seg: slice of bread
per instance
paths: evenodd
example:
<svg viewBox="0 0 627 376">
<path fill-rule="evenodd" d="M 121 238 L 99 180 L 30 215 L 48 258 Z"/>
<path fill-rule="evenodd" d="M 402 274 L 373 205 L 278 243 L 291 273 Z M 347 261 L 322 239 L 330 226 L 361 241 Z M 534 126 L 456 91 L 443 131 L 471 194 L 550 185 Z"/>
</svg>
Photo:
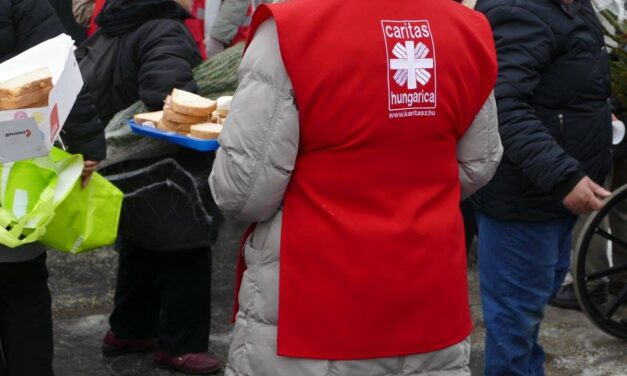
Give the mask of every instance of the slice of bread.
<svg viewBox="0 0 627 376">
<path fill-rule="evenodd" d="M 49 69 L 45 67 L 13 78 L 3 82 L 0 82 L 0 98 L 10 98 L 19 97 L 31 93 L 40 92 L 46 89 L 50 91 L 52 87 L 52 77 Z"/>
<path fill-rule="evenodd" d="M 19 96 L 13 97 L 0 97 L 0 110 L 12 110 L 26 108 L 31 107 L 35 104 L 43 103 L 45 102 L 47 106 L 49 94 L 52 87 L 47 87 L 42 90 L 34 92 L 27 93 Z"/>
<path fill-rule="evenodd" d="M 30 105 L 27 107 L 25 108 L 36 108 L 47 107 L 48 105 L 48 99 L 45 100 L 37 103 L 34 103 Z"/>
<path fill-rule="evenodd" d="M 226 116 L 222 114 L 217 111 L 214 111 L 211 116 L 211 118 L 210 122 L 213 123 L 220 124 L 224 124 L 225 120 L 226 120 Z"/>
<path fill-rule="evenodd" d="M 167 130 L 179 132 L 184 133 L 189 133 L 191 128 L 192 124 L 187 124 L 171 122 L 167 120 L 163 117 L 159 122 L 159 124 L 162 128 L 159 129 L 167 129 Z"/>
<path fill-rule="evenodd" d="M 133 119 L 137 125 L 142 125 L 146 123 L 150 123 L 155 126 L 157 126 L 160 120 L 162 119 L 163 115 L 163 111 L 159 111 L 155 112 L 145 113 L 135 115 Z"/>
<path fill-rule="evenodd" d="M 205 116 L 196 116 L 181 114 L 173 111 L 166 105 L 163 110 L 164 118 L 169 121 L 177 123 L 192 124 L 205 123 L 209 118 Z"/>
<path fill-rule="evenodd" d="M 199 124 L 191 126 L 190 135 L 192 137 L 200 139 L 217 139 L 222 131 L 223 127 L 222 125 L 213 123 L 206 123 L 204 124 Z"/>
<path fill-rule="evenodd" d="M 198 95 L 181 90 L 174 89 L 168 104 L 170 109 L 175 112 L 181 114 L 208 118 L 215 109 L 217 105 L 216 102 Z"/>
</svg>

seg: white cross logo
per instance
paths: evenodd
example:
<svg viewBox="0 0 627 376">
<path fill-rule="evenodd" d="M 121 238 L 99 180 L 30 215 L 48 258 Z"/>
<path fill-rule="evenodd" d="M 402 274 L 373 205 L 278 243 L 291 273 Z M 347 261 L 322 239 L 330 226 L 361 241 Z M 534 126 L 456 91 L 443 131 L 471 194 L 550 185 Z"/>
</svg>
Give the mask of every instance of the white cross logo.
<svg viewBox="0 0 627 376">
<path fill-rule="evenodd" d="M 409 90 L 417 89 L 417 82 L 424 86 L 428 83 L 431 78 L 431 74 L 426 69 L 434 69 L 434 58 L 425 58 L 430 51 L 428 47 L 421 42 L 416 47 L 414 41 L 406 41 L 404 46 L 400 43 L 396 44 L 392 52 L 398 59 L 390 59 L 390 68 L 397 71 L 394 77 L 395 82 L 403 87 L 406 83 Z"/>
</svg>

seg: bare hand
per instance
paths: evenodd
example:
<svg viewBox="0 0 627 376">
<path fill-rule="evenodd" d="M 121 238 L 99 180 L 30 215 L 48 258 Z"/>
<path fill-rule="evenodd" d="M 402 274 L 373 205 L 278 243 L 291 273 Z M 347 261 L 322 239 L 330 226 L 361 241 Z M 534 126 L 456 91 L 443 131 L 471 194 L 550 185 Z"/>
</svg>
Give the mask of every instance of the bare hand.
<svg viewBox="0 0 627 376">
<path fill-rule="evenodd" d="M 586 176 L 582 179 L 564 199 L 563 202 L 564 206 L 574 213 L 579 215 L 586 214 L 602 209 L 604 205 L 603 200 L 609 197 L 611 193 L 591 180 L 590 178 Z"/>
<path fill-rule="evenodd" d="M 87 161 L 87 159 L 84 163 L 84 168 L 81 176 L 82 184 L 82 188 L 85 188 L 89 183 L 93 174 L 97 169 L 100 163 L 100 161 Z"/>
</svg>

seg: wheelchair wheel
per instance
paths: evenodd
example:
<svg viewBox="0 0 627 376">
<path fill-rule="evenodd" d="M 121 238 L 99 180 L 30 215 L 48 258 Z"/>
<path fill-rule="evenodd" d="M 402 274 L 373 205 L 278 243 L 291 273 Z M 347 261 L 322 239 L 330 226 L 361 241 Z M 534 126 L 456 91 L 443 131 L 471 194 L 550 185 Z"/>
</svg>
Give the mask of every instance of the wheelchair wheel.
<svg viewBox="0 0 627 376">
<path fill-rule="evenodd" d="M 623 233 L 614 234 L 608 229 L 607 225 L 610 215 L 619 203 L 627 202 L 627 186 L 624 186 L 615 191 L 602 210 L 592 215 L 586 223 L 576 245 L 574 254 L 576 265 L 573 271 L 575 291 L 581 308 L 586 315 L 596 326 L 609 335 L 622 339 L 627 339 L 627 284 L 614 290 L 608 288 L 610 277 L 627 272 L 627 263 L 619 265 L 613 264 L 608 255 L 607 249 L 615 249 L 619 247 L 627 249 L 627 234 Z M 603 257 L 607 260 L 607 265 L 598 270 L 591 270 L 590 263 Z M 592 242 L 603 241 L 612 247 L 591 247 Z M 600 286 L 605 286 L 605 293 L 599 294 Z"/>
</svg>

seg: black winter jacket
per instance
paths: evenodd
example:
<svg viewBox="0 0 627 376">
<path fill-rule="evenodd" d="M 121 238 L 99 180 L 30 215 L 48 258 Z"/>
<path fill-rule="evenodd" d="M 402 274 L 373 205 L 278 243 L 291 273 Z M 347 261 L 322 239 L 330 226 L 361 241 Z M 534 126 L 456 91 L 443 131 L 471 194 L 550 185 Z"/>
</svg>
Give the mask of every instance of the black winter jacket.
<svg viewBox="0 0 627 376">
<path fill-rule="evenodd" d="M 495 92 L 497 103 L 501 138 L 505 149 L 502 161 L 492 181 L 471 199 L 478 210 L 499 219 L 539 221 L 569 215 L 568 211 L 562 204 L 563 199 L 586 174 L 598 183 L 603 182 L 611 166 L 611 114 L 608 54 L 604 45 L 602 28 L 589 0 L 577 0 L 569 7 L 563 6 L 560 0 L 479 0 L 476 9 L 485 13 L 492 26 L 498 55 L 499 74 Z"/>
<path fill-rule="evenodd" d="M 48 4 L 41 4 L 41 0 L 0 0 L 0 63 L 5 61 L 34 46 L 46 40 L 54 37 L 64 32 L 62 25 L 56 16 L 52 7 Z"/>
<path fill-rule="evenodd" d="M 122 33 L 116 27 L 110 32 L 105 26 L 82 45 L 76 53 L 86 85 L 73 109 L 68 122 L 74 128 L 80 128 L 81 132 L 63 137 L 71 152 L 83 154 L 88 160 L 103 160 L 106 156 L 106 146 L 104 138 L 104 128 L 114 115 L 140 99 L 151 112 L 162 109 L 165 97 L 175 88 L 195 92 L 199 90 L 193 79 L 192 68 L 199 64 L 202 60 L 194 40 L 182 21 L 184 13 L 176 12 L 172 15 L 155 14 L 153 19 L 146 19 L 135 27 Z M 100 54 L 104 56 L 105 61 L 85 65 L 83 60 Z M 134 5 L 140 1 L 117 1 L 113 3 L 126 3 Z M 148 4 L 147 9 L 159 1 L 142 1 Z M 110 54 L 106 51 L 97 51 L 103 47 L 107 49 L 116 50 Z M 150 11 L 139 8 L 140 14 L 147 15 Z"/>
<path fill-rule="evenodd" d="M 140 100 L 152 111 L 162 110 L 164 98 L 175 88 L 197 93 L 198 88 L 193 78 L 192 68 L 202 61 L 196 44 L 182 21 L 188 15 L 171 0 L 110 0 L 97 21 L 102 28 L 79 48 L 77 55 L 83 76 L 89 91 L 82 94 L 78 100 L 86 105 L 74 107 L 72 117 L 84 130 L 83 134 L 101 135 L 91 146 L 78 151 L 75 146 L 87 144 L 68 140 L 72 150 L 101 159 L 105 157 L 104 127 L 115 113 Z M 214 153 L 202 153 L 189 150 L 180 150 L 175 154 L 162 158 L 125 161 L 99 171 L 125 193 L 120 229 L 120 241 L 125 244 L 155 251 L 176 251 L 202 247 L 208 250 L 211 242 L 216 237 L 221 216 L 211 197 L 208 180 L 214 157 Z M 89 119 L 97 110 L 99 121 L 95 123 Z"/>
</svg>

